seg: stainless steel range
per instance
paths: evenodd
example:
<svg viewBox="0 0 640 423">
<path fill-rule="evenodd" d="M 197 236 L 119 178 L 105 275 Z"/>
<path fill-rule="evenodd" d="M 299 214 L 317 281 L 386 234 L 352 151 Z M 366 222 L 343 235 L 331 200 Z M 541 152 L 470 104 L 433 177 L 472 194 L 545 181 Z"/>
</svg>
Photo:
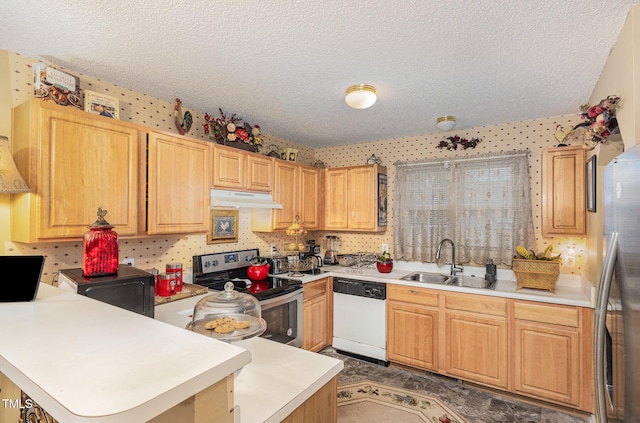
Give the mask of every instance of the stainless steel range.
<svg viewBox="0 0 640 423">
<path fill-rule="evenodd" d="M 301 280 L 294 280 L 270 275 L 264 280 L 252 282 L 247 276 L 247 270 L 251 265 L 251 259 L 259 257 L 259 249 L 237 251 L 193 256 L 193 283 L 204 286 L 211 290 L 222 291 L 225 283 L 229 281 L 233 282 L 237 291 L 253 295 L 260 301 L 262 317 L 267 323 L 267 329 L 261 336 L 278 342 L 300 347 L 302 343 L 302 310 L 303 288 Z"/>
</svg>

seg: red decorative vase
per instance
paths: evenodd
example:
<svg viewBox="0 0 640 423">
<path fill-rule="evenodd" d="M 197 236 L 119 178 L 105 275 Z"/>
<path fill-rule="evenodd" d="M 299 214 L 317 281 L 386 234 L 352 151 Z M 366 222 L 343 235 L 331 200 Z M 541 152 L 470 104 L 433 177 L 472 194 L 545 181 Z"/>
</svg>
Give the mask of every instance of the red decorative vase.
<svg viewBox="0 0 640 423">
<path fill-rule="evenodd" d="M 103 218 L 108 211 L 98 208 L 98 220 L 92 224 L 84 235 L 83 240 L 83 261 L 82 270 L 85 277 L 99 276 L 117 274 L 118 270 L 118 256 L 119 252 L 118 237 L 112 226 Z"/>
<path fill-rule="evenodd" d="M 380 273 L 389 273 L 392 271 L 393 267 L 393 260 L 389 259 L 385 261 L 377 261 L 376 264 L 377 268 Z"/>
</svg>

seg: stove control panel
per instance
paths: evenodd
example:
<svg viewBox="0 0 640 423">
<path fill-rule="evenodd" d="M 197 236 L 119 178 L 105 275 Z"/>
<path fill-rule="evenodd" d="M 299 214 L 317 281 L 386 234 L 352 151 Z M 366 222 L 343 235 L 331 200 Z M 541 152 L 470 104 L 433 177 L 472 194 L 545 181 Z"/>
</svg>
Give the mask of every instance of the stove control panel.
<svg viewBox="0 0 640 423">
<path fill-rule="evenodd" d="M 221 253 L 193 256 L 193 262 L 194 274 L 199 275 L 230 270 L 250 266 L 250 260 L 259 255 L 259 250 L 256 249 L 231 252 Z"/>
</svg>

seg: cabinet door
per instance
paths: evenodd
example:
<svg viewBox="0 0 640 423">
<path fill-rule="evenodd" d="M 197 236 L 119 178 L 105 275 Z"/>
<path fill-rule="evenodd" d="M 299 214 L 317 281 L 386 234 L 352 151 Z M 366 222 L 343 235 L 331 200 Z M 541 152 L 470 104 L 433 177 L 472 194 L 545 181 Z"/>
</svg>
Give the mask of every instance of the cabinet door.
<svg viewBox="0 0 640 423">
<path fill-rule="evenodd" d="M 259 157 L 252 154 L 246 154 L 247 174 L 246 189 L 251 191 L 268 192 L 272 192 L 273 186 L 273 175 L 274 159 L 267 157 Z"/>
<path fill-rule="evenodd" d="M 521 393 L 578 407 L 580 399 L 580 350 L 579 337 L 575 329 L 559 326 L 555 327 L 516 321 L 515 326 L 515 393 Z"/>
<path fill-rule="evenodd" d="M 303 302 L 303 339 L 302 348 L 306 350 L 315 351 L 320 351 L 323 347 L 327 345 L 327 311 L 326 299 L 323 295 Z"/>
<path fill-rule="evenodd" d="M 350 229 L 366 229 L 375 230 L 377 226 L 377 176 L 375 173 L 375 167 L 370 166 L 349 169 L 348 176 L 348 184 L 349 188 L 348 193 L 349 215 L 348 220 Z"/>
<path fill-rule="evenodd" d="M 323 279 L 305 284 L 303 295 L 303 337 L 302 348 L 308 350 L 315 351 L 319 351 L 326 346 L 331 344 L 332 338 L 331 330 L 332 326 L 331 311 L 332 290 L 330 288 L 332 285 L 332 279 L 328 278 Z"/>
<path fill-rule="evenodd" d="M 390 361 L 401 363 L 420 368 L 436 371 L 438 370 L 437 350 L 438 342 L 438 310 L 423 306 L 391 301 L 387 302 L 388 311 L 387 354 Z"/>
<path fill-rule="evenodd" d="M 325 229 L 332 230 L 344 230 L 348 229 L 348 180 L 347 174 L 348 172 L 346 168 L 340 168 L 338 169 L 328 169 L 325 174 Z"/>
<path fill-rule="evenodd" d="M 445 347 L 444 357 L 441 361 L 446 374 L 504 389 L 507 389 L 507 324 L 505 319 L 487 317 L 480 315 L 446 312 L 444 329 Z"/>
<path fill-rule="evenodd" d="M 293 223 L 296 215 L 300 213 L 298 204 L 299 198 L 299 182 L 298 178 L 299 172 L 299 166 L 294 163 L 289 163 L 282 161 L 276 161 L 274 171 L 274 184 L 273 195 L 274 201 L 283 204 L 283 209 L 273 209 L 273 222 L 272 229 L 276 230 L 285 229 Z"/>
<path fill-rule="evenodd" d="M 544 237 L 559 235 L 586 235 L 585 173 L 585 149 L 581 146 L 544 149 L 542 157 L 542 233 Z"/>
<path fill-rule="evenodd" d="M 89 225 L 97 220 L 97 208 L 107 209 L 106 221 L 115 226 L 119 235 L 133 235 L 137 233 L 138 195 L 138 156 L 139 132 L 135 127 L 105 118 L 101 118 L 82 112 L 34 100 L 17 108 L 14 113 L 14 153 L 28 159 L 23 161 L 17 160 L 19 169 L 29 182 L 33 193 L 16 195 L 12 203 L 12 239 L 27 242 L 59 238 L 81 238 Z"/>
<path fill-rule="evenodd" d="M 208 225 L 209 214 L 210 178 L 208 170 L 209 156 L 209 146 L 205 141 L 190 140 L 173 135 L 156 132 L 150 132 L 148 146 L 148 195 L 147 228 L 148 234 L 202 232 L 206 232 Z"/>
<path fill-rule="evenodd" d="M 245 185 L 245 154 L 241 151 L 232 148 L 212 145 L 213 155 L 213 186 L 217 188 L 244 189 Z"/>
<path fill-rule="evenodd" d="M 300 223 L 305 229 L 312 230 L 316 230 L 321 228 L 322 182 L 322 173 L 320 169 L 302 166 L 300 168 Z"/>
</svg>

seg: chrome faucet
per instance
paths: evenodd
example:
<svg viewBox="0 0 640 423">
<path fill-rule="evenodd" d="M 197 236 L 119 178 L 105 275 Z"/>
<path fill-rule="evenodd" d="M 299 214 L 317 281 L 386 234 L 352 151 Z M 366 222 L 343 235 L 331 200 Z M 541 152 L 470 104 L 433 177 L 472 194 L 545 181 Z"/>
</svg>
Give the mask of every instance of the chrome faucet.
<svg viewBox="0 0 640 423">
<path fill-rule="evenodd" d="M 450 272 L 451 276 L 455 276 L 459 272 L 463 272 L 463 265 L 456 266 L 455 261 L 455 246 L 452 240 L 448 238 L 443 238 L 439 243 L 437 249 L 436 255 L 436 259 L 440 259 L 441 249 L 443 243 L 448 242 L 451 244 L 452 251 L 451 270 Z"/>
</svg>

